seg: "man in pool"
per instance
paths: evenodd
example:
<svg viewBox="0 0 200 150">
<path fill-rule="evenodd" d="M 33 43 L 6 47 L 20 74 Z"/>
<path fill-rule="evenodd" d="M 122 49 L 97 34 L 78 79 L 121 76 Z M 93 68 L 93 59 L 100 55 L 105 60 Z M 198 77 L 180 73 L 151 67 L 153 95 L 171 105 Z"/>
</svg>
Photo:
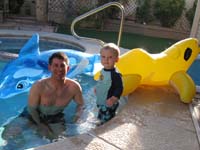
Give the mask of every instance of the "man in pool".
<svg viewBox="0 0 200 150">
<path fill-rule="evenodd" d="M 52 74 L 49 78 L 39 80 L 39 81 L 35 82 L 30 90 L 28 102 L 28 112 L 31 120 L 37 125 L 40 132 L 44 135 L 51 138 L 56 136 L 54 135 L 59 135 L 64 129 L 62 128 L 66 126 L 59 127 L 54 130 L 53 126 L 58 123 L 61 123 L 61 125 L 64 125 L 65 122 L 64 119 L 63 109 L 70 103 L 72 99 L 77 103 L 77 108 L 75 118 L 77 120 L 81 113 L 82 107 L 84 103 L 82 95 L 82 91 L 81 87 L 79 83 L 73 80 L 66 77 L 67 72 L 69 69 L 69 61 L 67 57 L 64 53 L 60 52 L 55 52 L 49 59 L 49 63 L 48 67 Z"/>
</svg>

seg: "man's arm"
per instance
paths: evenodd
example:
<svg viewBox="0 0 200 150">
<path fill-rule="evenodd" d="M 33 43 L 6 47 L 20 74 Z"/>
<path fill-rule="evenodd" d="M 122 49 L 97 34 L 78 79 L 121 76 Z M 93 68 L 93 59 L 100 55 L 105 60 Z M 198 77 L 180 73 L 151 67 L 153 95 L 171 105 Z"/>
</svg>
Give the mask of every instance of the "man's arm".
<svg viewBox="0 0 200 150">
<path fill-rule="evenodd" d="M 81 115 L 83 111 L 84 102 L 82 94 L 82 89 L 80 85 L 78 84 L 75 91 L 77 91 L 75 93 L 74 100 L 77 104 L 75 118 L 74 120 L 76 120 L 74 121 L 78 120 Z"/>
<path fill-rule="evenodd" d="M 29 114 L 33 117 L 32 118 L 36 123 L 38 126 L 40 123 L 40 119 L 38 110 L 37 110 L 40 103 L 40 93 L 39 95 L 40 87 L 39 82 L 35 82 L 37 83 L 34 83 L 30 90 L 29 94 L 28 105 L 28 110 Z"/>
</svg>

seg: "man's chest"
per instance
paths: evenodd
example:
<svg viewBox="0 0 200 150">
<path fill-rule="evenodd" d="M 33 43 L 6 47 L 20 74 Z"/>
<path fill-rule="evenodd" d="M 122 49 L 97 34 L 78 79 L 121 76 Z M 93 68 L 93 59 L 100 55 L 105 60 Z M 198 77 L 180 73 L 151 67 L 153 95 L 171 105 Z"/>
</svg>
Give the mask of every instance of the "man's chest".
<svg viewBox="0 0 200 150">
<path fill-rule="evenodd" d="M 52 91 L 48 91 L 44 92 L 41 96 L 41 103 L 45 104 L 49 106 L 51 105 L 62 106 L 67 105 L 71 100 L 72 98 L 73 100 L 73 94 L 69 91 L 61 91 L 56 90 Z"/>
</svg>

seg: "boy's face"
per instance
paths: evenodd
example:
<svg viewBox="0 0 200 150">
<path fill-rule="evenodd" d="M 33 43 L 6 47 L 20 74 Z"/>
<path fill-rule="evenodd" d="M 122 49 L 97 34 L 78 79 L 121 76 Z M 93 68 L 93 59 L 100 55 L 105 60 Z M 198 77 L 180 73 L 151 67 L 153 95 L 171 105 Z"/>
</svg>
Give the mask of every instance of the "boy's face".
<svg viewBox="0 0 200 150">
<path fill-rule="evenodd" d="M 102 49 L 100 53 L 101 57 L 101 63 L 104 67 L 106 69 L 110 69 L 114 68 L 115 64 L 118 60 L 119 59 L 113 51 L 108 49 Z"/>
</svg>

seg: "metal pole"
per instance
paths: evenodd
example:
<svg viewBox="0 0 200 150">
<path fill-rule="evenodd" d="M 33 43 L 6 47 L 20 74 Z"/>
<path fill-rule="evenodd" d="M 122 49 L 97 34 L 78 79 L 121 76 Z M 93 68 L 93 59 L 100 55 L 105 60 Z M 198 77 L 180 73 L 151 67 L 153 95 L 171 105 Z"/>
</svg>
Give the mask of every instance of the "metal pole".
<svg viewBox="0 0 200 150">
<path fill-rule="evenodd" d="M 97 8 L 90 10 L 90 11 L 83 14 L 74 19 L 71 25 L 71 32 L 73 36 L 79 39 L 95 40 L 96 41 L 100 42 L 101 45 L 105 44 L 104 43 L 103 41 L 96 39 L 84 37 L 81 37 L 77 35 L 74 29 L 76 23 L 81 20 L 100 11 L 102 11 L 102 10 L 107 8 L 111 6 L 115 6 L 119 8 L 120 8 L 121 12 L 121 19 L 119 31 L 117 45 L 120 46 L 121 37 L 123 28 L 124 16 L 124 9 L 123 5 L 117 2 L 112 2 L 105 4 Z"/>
</svg>

